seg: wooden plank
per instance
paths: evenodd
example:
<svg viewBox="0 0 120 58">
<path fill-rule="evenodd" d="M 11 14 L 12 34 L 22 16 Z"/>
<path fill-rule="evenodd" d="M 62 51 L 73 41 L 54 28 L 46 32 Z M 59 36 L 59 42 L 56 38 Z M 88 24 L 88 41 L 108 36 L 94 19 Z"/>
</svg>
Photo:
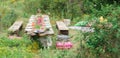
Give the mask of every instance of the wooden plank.
<svg viewBox="0 0 120 58">
<path fill-rule="evenodd" d="M 19 30 L 23 23 L 23 21 L 17 21 L 7 30 L 14 32 Z"/>
<path fill-rule="evenodd" d="M 49 30 L 45 32 L 47 35 L 51 35 L 55 33 L 54 32 L 51 25 L 50 20 L 48 15 L 42 15 L 45 25 L 45 27 L 49 29 Z"/>
<path fill-rule="evenodd" d="M 42 36 L 49 35 L 53 35 L 54 33 L 54 32 L 51 25 L 50 20 L 48 15 L 42 15 L 45 25 L 45 27 L 49 29 L 49 30 L 44 32 L 44 33 L 38 35 Z"/>
<path fill-rule="evenodd" d="M 82 27 L 78 26 L 80 27 L 76 26 L 73 26 L 69 27 L 69 29 L 78 30 L 80 30 L 84 32 L 94 32 L 94 29 L 96 28 L 88 27 Z"/>
<path fill-rule="evenodd" d="M 60 34 L 68 35 L 69 31 L 68 27 L 61 21 L 56 21 L 57 27 L 59 31 L 59 35 Z"/>
<path fill-rule="evenodd" d="M 36 15 L 31 15 L 31 16 L 28 23 L 27 24 L 25 28 L 25 32 L 31 33 L 32 29 L 33 31 L 32 22 L 35 22 Z"/>
<path fill-rule="evenodd" d="M 59 30 L 68 30 L 68 27 L 61 21 L 57 21 L 56 23 Z"/>
<path fill-rule="evenodd" d="M 46 28 L 51 28 L 52 27 L 50 21 L 49 16 L 47 15 L 42 15 L 45 25 Z"/>
</svg>

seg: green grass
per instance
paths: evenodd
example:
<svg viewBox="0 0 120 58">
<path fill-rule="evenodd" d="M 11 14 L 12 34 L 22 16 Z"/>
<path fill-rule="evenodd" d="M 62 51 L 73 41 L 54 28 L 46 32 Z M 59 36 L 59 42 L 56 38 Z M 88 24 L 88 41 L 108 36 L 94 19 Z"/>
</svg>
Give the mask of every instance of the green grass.
<svg viewBox="0 0 120 58">
<path fill-rule="evenodd" d="M 31 45 L 32 42 L 27 38 L 29 37 L 24 36 L 23 39 L 19 40 L 21 39 L 13 39 L 15 40 L 10 39 L 4 35 L 5 36 L 0 36 L 0 54 L 1 54 L 0 58 L 23 58 L 27 57 L 28 58 L 33 58 L 34 53 L 33 53 L 29 50 L 28 46 Z M 13 56 L 14 56 L 15 57 L 13 57 Z"/>
</svg>

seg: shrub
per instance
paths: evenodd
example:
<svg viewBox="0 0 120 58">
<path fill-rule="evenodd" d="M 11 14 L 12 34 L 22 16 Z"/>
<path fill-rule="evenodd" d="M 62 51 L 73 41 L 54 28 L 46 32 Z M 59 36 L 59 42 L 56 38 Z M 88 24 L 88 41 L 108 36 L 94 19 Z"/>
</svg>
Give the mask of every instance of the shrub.
<svg viewBox="0 0 120 58">
<path fill-rule="evenodd" d="M 107 57 L 116 58 L 118 57 L 119 51 L 119 47 L 120 49 L 119 45 L 120 43 L 119 44 L 120 39 L 119 41 L 120 34 L 120 30 L 119 32 L 120 26 L 119 28 L 120 24 L 117 22 L 120 22 L 119 17 L 120 19 L 119 14 L 120 14 L 119 10 L 119 7 L 113 7 L 116 8 L 112 10 L 112 13 L 111 11 L 112 7 L 108 8 L 107 7 L 107 11 L 105 7 L 104 9 L 106 10 L 104 10 L 105 14 L 104 14 L 103 14 L 106 19 L 103 18 L 103 20 L 108 20 L 106 21 L 100 22 L 99 18 L 97 19 L 95 24 L 92 26 L 95 28 L 95 32 L 92 34 L 86 33 L 85 34 L 84 33 L 85 37 L 87 37 L 86 42 L 86 47 L 88 48 L 93 52 L 95 53 L 92 53 L 97 55 L 97 57 L 99 56 L 103 56 L 103 54 L 105 58 Z M 103 13 L 103 10 L 101 10 L 100 13 Z M 109 55 L 110 56 L 105 56 L 105 55 Z M 104 15 L 106 14 L 110 14 L 108 15 Z"/>
<path fill-rule="evenodd" d="M 13 11 L 15 10 L 9 10 L 3 9 L 1 16 L 1 21 L 0 21 L 2 29 L 5 29 L 11 26 L 16 19 L 17 18 L 17 14 Z"/>
</svg>

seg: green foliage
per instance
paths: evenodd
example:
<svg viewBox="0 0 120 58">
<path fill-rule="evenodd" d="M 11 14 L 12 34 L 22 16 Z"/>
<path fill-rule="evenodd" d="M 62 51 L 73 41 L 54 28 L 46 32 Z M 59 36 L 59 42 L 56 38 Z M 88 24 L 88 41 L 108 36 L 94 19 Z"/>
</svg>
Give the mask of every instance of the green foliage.
<svg viewBox="0 0 120 58">
<path fill-rule="evenodd" d="M 3 56 L 0 56 L 0 58 L 13 58 L 14 55 L 14 58 L 32 58 L 32 53 L 27 52 L 23 47 L 22 49 L 20 48 L 13 47 L 13 48 L 6 47 L 0 47 L 0 54 Z"/>
<path fill-rule="evenodd" d="M 13 58 L 14 55 L 14 58 L 33 58 L 34 53 L 32 53 L 28 47 L 28 45 L 32 44 L 31 43 L 31 42 L 32 41 L 28 40 L 29 39 L 24 36 L 23 39 L 19 40 L 21 39 L 15 39 L 13 40 L 3 36 L 0 36 L 0 56 L 1 54 L 0 58 L 7 58 L 5 57 L 9 58 Z"/>
<path fill-rule="evenodd" d="M 26 39 L 26 38 L 22 40 L 17 39 L 13 40 L 9 39 L 6 37 L 0 37 L 0 43 L 1 41 L 0 46 L 2 47 L 3 46 L 12 47 L 16 47 L 14 46 L 18 47 L 26 45 L 28 45 L 30 42 L 31 41 Z"/>
<path fill-rule="evenodd" d="M 8 26 L 12 25 L 12 23 L 16 20 L 17 16 L 14 12 L 13 10 L 11 11 L 6 14 L 5 15 L 1 20 L 2 25 L 5 27 L 10 27 Z"/>
<path fill-rule="evenodd" d="M 18 15 L 16 13 L 13 9 L 5 8 L 7 7 L 1 7 L 0 5 L 1 10 L 0 8 L 0 22 L 1 30 L 0 31 L 3 30 L 4 30 L 12 25 L 13 23 L 16 19 Z"/>
<path fill-rule="evenodd" d="M 92 34 L 87 33 L 83 34 L 88 38 L 85 40 L 86 44 L 86 47 L 90 49 L 93 53 L 94 54 L 98 55 L 95 57 L 106 55 L 110 55 L 108 56 L 104 56 L 105 58 L 107 57 L 114 58 L 118 58 L 119 52 L 120 50 L 119 49 L 120 39 L 119 41 L 120 35 L 119 36 L 120 32 L 119 33 L 120 26 L 119 28 L 120 24 L 117 22 L 120 22 L 119 17 L 120 19 L 119 14 L 120 14 L 119 10 L 119 6 L 109 5 L 105 5 L 107 6 L 102 6 L 102 8 L 95 13 L 99 13 L 98 16 L 100 16 L 95 20 L 97 21 L 96 22 L 93 26 L 91 26 L 95 28 L 95 32 Z M 101 16 L 104 16 L 107 20 L 107 22 L 100 22 L 99 18 Z M 105 20 L 104 18 L 103 20 Z"/>
<path fill-rule="evenodd" d="M 73 17 L 81 15 L 80 13 L 81 13 L 80 3 L 78 3 L 78 1 L 71 2 L 68 0 L 47 0 L 49 1 L 39 0 L 40 1 L 36 0 L 30 0 L 29 2 L 26 0 L 24 4 L 25 4 L 25 6 L 24 10 L 28 13 L 32 13 L 36 14 L 38 8 L 39 9 L 40 8 L 41 9 L 43 13 L 51 14 L 52 15 L 56 15 L 62 18 L 71 18 L 72 20 Z"/>
<path fill-rule="evenodd" d="M 88 22 L 86 21 L 81 21 L 76 24 L 74 25 L 77 26 L 86 26 Z"/>
</svg>

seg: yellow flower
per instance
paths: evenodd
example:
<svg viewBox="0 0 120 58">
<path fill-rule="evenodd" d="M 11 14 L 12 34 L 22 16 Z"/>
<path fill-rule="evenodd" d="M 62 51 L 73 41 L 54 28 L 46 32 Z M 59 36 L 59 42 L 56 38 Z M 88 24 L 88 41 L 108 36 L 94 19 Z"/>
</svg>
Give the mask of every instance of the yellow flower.
<svg viewBox="0 0 120 58">
<path fill-rule="evenodd" d="M 99 19 L 101 23 L 104 22 L 104 19 L 102 15 Z"/>
<path fill-rule="evenodd" d="M 99 19 L 100 21 L 100 23 L 107 22 L 107 19 L 104 19 L 102 15 Z"/>
</svg>

